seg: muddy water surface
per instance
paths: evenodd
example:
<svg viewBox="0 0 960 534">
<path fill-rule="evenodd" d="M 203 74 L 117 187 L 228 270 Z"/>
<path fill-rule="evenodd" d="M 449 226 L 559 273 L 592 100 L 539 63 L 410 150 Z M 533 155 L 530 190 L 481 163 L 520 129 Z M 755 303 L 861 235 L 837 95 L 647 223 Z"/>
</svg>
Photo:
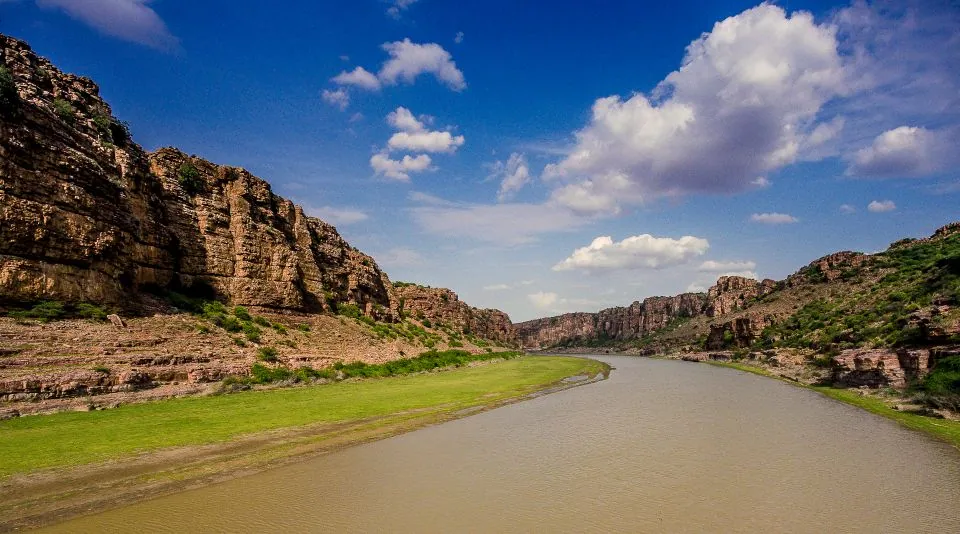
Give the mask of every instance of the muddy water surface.
<svg viewBox="0 0 960 534">
<path fill-rule="evenodd" d="M 957 450 L 861 410 L 787 384 L 733 370 L 692 363 L 623 357 L 600 357 L 617 368 L 609 379 L 244 478 L 71 521 L 48 530 L 58 532 L 523 532 L 960 532 L 960 454 Z"/>
</svg>

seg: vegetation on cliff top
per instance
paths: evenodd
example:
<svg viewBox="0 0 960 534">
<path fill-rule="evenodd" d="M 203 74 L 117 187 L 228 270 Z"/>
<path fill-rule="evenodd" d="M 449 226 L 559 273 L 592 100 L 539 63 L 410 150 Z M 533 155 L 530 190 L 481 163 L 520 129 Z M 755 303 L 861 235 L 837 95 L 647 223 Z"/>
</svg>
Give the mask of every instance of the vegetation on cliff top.
<svg viewBox="0 0 960 534">
<path fill-rule="evenodd" d="M 489 405 L 542 389 L 569 376 L 595 375 L 608 368 L 598 361 L 563 357 L 518 358 L 493 365 L 457 369 L 449 372 L 420 374 L 369 380 L 348 381 L 318 386 L 253 391 L 227 395 L 183 398 L 128 406 L 97 412 L 70 412 L 0 421 L 0 477 L 46 468 L 71 466 L 114 459 L 168 447 L 200 445 L 227 441 L 255 433 L 320 423 L 338 423 L 424 410 L 421 414 L 454 413 L 469 407 Z"/>
</svg>

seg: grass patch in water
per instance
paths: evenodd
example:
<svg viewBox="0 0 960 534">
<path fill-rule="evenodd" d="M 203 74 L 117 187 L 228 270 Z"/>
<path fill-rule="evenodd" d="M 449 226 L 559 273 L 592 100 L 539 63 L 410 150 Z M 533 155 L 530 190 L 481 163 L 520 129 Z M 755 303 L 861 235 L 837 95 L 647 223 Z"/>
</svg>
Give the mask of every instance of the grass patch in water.
<svg viewBox="0 0 960 534">
<path fill-rule="evenodd" d="M 569 357 L 526 357 L 484 366 L 464 367 L 449 371 L 283 389 L 251 391 L 219 396 L 194 397 L 123 406 L 115 409 L 91 412 L 69 412 L 0 421 L 0 477 L 47 468 L 65 467 L 116 459 L 168 447 L 191 446 L 223 442 L 254 433 L 321 423 L 340 423 L 428 408 L 454 411 L 473 406 L 487 405 L 542 389 L 567 377 L 603 372 L 608 366 L 598 361 Z"/>
</svg>

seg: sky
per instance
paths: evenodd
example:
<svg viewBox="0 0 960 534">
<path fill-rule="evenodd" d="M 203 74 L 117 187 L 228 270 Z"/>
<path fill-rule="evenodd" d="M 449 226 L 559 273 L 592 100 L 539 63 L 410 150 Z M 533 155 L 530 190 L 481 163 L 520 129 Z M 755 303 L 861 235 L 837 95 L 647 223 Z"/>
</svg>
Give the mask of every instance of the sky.
<svg viewBox="0 0 960 534">
<path fill-rule="evenodd" d="M 0 32 L 23 39 L 62 70 L 94 78 L 117 117 L 129 122 L 135 140 L 149 150 L 171 145 L 218 163 L 245 167 L 312 214 L 330 222 L 356 247 L 373 256 L 392 279 L 452 288 L 470 305 L 503 309 L 515 322 L 572 311 L 593 311 L 653 296 L 705 290 L 724 274 L 781 279 L 822 255 L 841 250 L 878 251 L 903 236 L 921 237 L 960 216 L 960 6 L 955 2 L 692 1 L 644 2 L 384 0 L 263 2 L 251 0 L 188 2 L 169 0 L 0 0 Z"/>
</svg>

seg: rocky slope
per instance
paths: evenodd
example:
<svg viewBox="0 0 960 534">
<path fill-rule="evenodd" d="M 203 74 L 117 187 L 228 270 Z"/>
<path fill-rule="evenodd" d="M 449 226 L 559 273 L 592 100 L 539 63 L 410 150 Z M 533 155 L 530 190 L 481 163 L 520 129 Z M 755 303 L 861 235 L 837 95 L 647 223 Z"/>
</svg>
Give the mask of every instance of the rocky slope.
<svg viewBox="0 0 960 534">
<path fill-rule="evenodd" d="M 477 309 L 460 301 L 458 295 L 449 289 L 441 288 L 432 288 L 416 284 L 402 283 L 394 283 L 394 290 L 399 301 L 399 305 L 405 314 L 411 315 L 422 322 L 426 321 L 433 326 L 446 328 L 451 327 L 457 331 L 483 339 L 491 340 L 511 345 L 517 343 L 517 334 L 508 315 L 500 310 L 492 309 Z"/>
<path fill-rule="evenodd" d="M 240 168 L 215 164 L 168 147 L 147 154 L 132 138 L 125 124 L 115 117 L 93 80 L 63 73 L 20 41 L 0 34 L 0 316 L 44 302 L 63 303 L 72 310 L 88 303 L 135 318 L 126 329 L 80 321 L 50 323 L 0 318 L 0 400 L 11 402 L 84 396 L 206 382 L 248 370 L 260 345 L 279 344 L 280 365 L 325 364 L 332 358 L 376 361 L 451 346 L 484 351 L 490 341 L 510 345 L 516 340 L 509 318 L 497 310 L 475 310 L 444 289 L 434 296 L 396 288 L 372 258 L 349 245 L 331 224 L 310 216 L 292 202 L 275 194 L 267 182 Z M 178 311 L 204 312 L 205 303 L 216 302 L 247 307 L 258 315 L 283 319 L 244 339 L 234 328 L 257 329 L 250 319 L 224 317 L 223 313 L 183 316 Z M 401 302 L 445 324 L 441 333 L 403 317 Z M 324 333 L 273 334 L 292 328 L 291 324 L 321 325 Z M 166 332 L 159 343 L 151 344 L 150 328 Z M 330 317 L 337 312 L 347 314 L 350 319 Z"/>
</svg>

